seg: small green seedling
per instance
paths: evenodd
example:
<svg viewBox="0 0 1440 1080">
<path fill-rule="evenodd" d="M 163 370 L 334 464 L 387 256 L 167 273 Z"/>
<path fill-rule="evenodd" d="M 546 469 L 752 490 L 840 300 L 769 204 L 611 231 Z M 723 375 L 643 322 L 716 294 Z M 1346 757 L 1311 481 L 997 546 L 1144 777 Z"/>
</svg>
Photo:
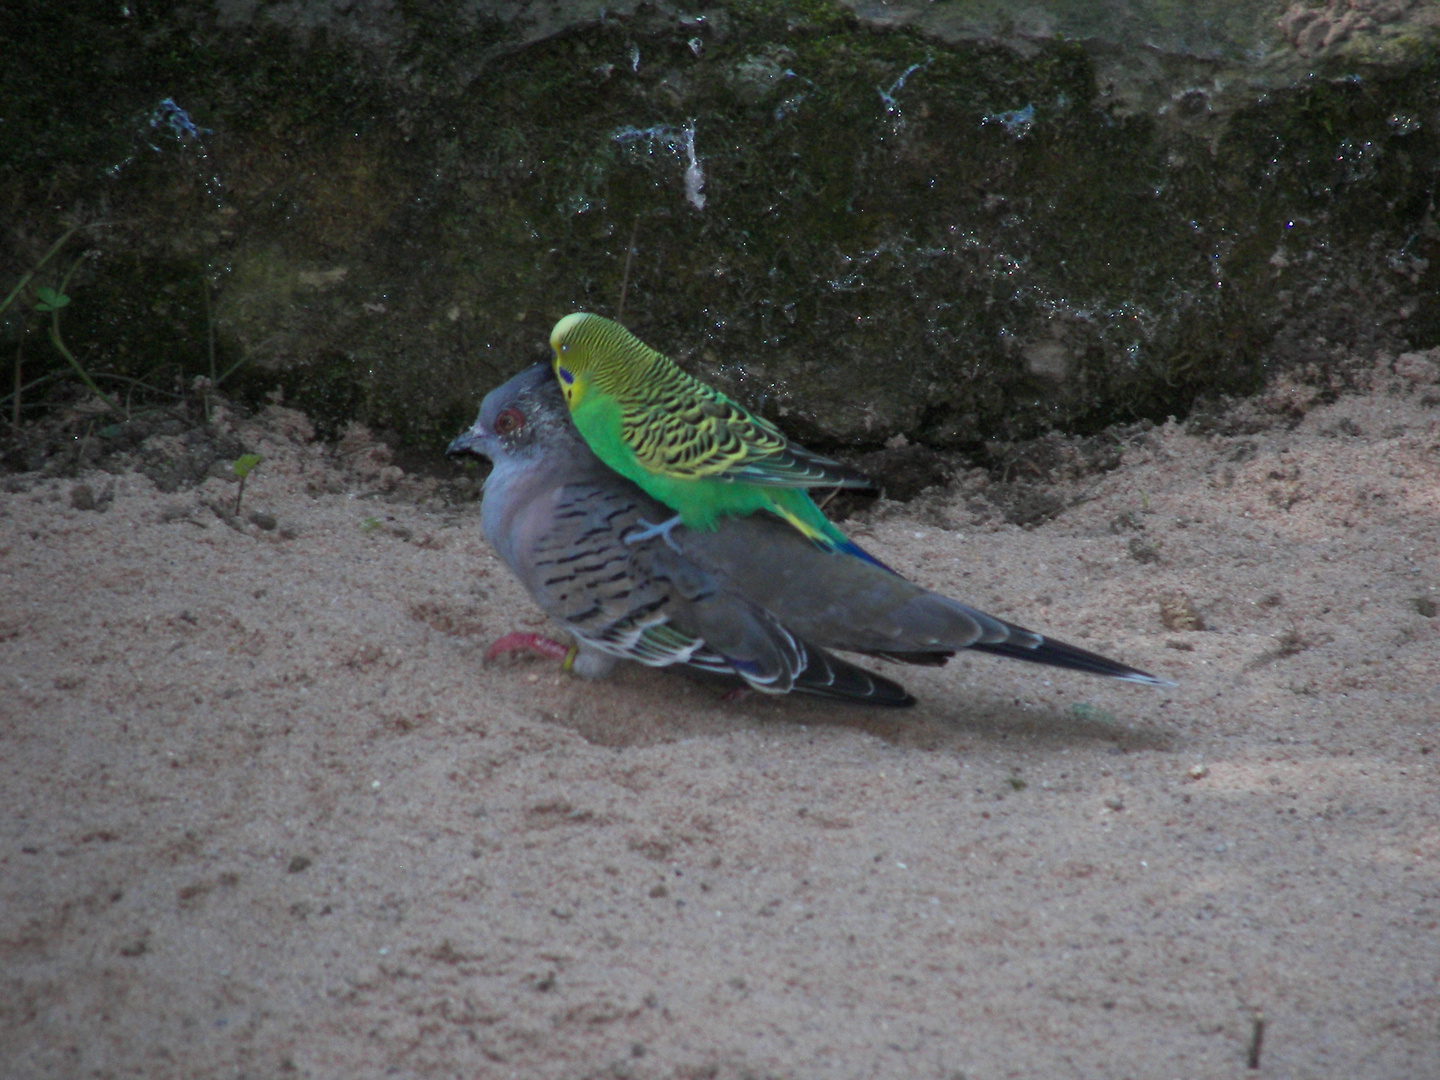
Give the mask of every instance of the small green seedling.
<svg viewBox="0 0 1440 1080">
<path fill-rule="evenodd" d="M 368 533 L 376 530 L 381 527 L 380 519 L 370 516 L 363 519 L 360 524 L 361 529 Z"/>
<path fill-rule="evenodd" d="M 241 509 L 241 502 L 246 479 L 250 473 L 261 463 L 262 459 L 260 455 L 249 453 L 242 455 L 233 462 L 232 468 L 239 482 L 235 504 L 234 514 L 238 517 Z"/>
<path fill-rule="evenodd" d="M 71 303 L 71 299 L 67 294 L 48 286 L 37 288 L 35 308 L 37 312 L 52 312 L 57 311 Z"/>
<path fill-rule="evenodd" d="M 128 409 L 122 409 L 117 401 L 101 390 L 67 346 L 61 332 L 61 310 L 72 302 L 65 290 L 72 276 L 91 254 L 87 252 L 80 255 L 61 278 L 58 287 L 44 286 L 36 288 L 35 311 L 51 315 L 49 338 L 54 347 L 66 360 L 87 388 L 113 412 L 128 415 Z M 17 294 L 19 286 L 0 307 L 7 307 Z M 29 274 L 21 282 L 29 281 Z"/>
<path fill-rule="evenodd" d="M 1081 702 L 1071 704 L 1070 711 L 1071 715 L 1080 720 L 1103 724 L 1113 724 L 1117 722 L 1115 716 L 1103 708 L 1089 703 Z"/>
</svg>

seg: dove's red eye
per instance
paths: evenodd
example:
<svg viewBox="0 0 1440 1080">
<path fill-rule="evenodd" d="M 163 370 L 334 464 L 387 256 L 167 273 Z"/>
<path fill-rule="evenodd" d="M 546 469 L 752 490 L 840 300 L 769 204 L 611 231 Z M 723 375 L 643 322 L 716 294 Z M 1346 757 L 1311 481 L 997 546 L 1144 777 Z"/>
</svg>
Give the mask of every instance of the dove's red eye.
<svg viewBox="0 0 1440 1080">
<path fill-rule="evenodd" d="M 511 407 L 503 410 L 499 413 L 494 422 L 494 430 L 497 435 L 508 436 L 519 432 L 524 424 L 524 417 L 518 409 Z"/>
</svg>

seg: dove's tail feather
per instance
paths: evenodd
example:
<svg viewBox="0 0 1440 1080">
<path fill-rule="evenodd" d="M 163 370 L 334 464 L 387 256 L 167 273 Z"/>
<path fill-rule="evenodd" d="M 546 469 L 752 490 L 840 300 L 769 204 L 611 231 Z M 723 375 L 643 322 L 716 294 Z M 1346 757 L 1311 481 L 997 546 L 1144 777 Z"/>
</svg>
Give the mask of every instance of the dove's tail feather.
<svg viewBox="0 0 1440 1080">
<path fill-rule="evenodd" d="M 1033 645 L 1013 642 L 1001 643 L 978 643 L 970 646 L 971 650 L 1072 670 L 1154 686 L 1174 686 L 1171 682 L 1109 659 L 1100 655 L 1060 641 L 1033 635 L 1039 642 Z"/>
</svg>

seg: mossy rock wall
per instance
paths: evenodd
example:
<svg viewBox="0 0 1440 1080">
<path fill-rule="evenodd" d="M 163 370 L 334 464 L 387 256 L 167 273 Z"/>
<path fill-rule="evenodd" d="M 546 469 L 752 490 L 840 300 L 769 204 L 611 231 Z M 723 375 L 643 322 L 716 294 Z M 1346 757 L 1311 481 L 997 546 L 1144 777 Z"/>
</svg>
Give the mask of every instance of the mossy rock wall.
<svg viewBox="0 0 1440 1080">
<path fill-rule="evenodd" d="M 544 353 L 550 325 L 572 309 L 617 313 L 642 337 L 819 447 L 875 447 L 899 434 L 937 448 L 1186 412 L 1198 397 L 1254 389 L 1275 365 L 1326 361 L 1335 349 L 1426 347 L 1440 339 L 1435 191 L 1440 170 L 1440 77 L 1428 4 L 1404 6 L 1398 18 L 1317 37 L 1308 10 L 1242 4 L 1220 25 L 1158 5 L 1131 5 L 1108 38 L 1081 19 L 1085 6 L 1054 5 L 1049 23 L 1018 25 L 996 6 L 951 2 L 870 9 L 826 4 L 513 8 L 468 4 L 23 5 L 9 11 L 0 56 L 0 192 L 6 281 L 14 281 L 74 216 L 95 254 L 72 281 L 66 332 L 91 368 L 155 382 L 235 369 L 227 384 L 257 397 L 277 386 L 333 430 L 357 417 L 416 446 L 438 447 L 468 419 L 484 390 Z M 55 363 L 21 306 L 7 312 L 0 349 L 27 334 L 27 374 Z M 1200 48 L 1185 45 L 1191 23 L 1220 28 Z"/>
</svg>

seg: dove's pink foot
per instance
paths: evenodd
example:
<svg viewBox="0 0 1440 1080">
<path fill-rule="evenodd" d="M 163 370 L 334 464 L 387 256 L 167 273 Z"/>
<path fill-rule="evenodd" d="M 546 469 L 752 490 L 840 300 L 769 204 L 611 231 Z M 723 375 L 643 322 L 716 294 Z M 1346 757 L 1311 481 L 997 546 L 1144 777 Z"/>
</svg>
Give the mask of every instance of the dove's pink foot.
<svg viewBox="0 0 1440 1080">
<path fill-rule="evenodd" d="M 516 652 L 529 651 L 551 660 L 566 661 L 572 651 L 570 647 L 536 633 L 524 632 L 512 632 L 494 642 L 487 650 L 484 657 L 485 661 L 489 662 L 503 655 Z"/>
</svg>

